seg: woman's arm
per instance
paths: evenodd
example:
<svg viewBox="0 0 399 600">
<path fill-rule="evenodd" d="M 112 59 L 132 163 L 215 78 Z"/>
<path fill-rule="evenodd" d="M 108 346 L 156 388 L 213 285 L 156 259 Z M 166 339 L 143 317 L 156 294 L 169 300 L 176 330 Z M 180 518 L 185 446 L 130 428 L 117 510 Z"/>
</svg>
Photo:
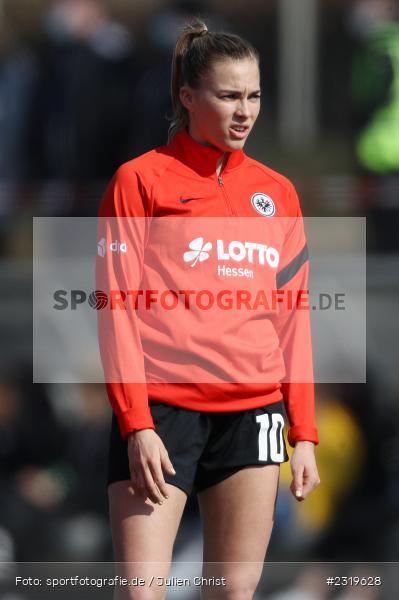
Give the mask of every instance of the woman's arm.
<svg viewBox="0 0 399 600">
<path fill-rule="evenodd" d="M 291 461 L 292 478 L 291 490 L 296 500 L 303 500 L 320 482 L 313 448 L 319 442 L 315 414 L 315 399 L 312 346 L 308 288 L 309 270 L 309 257 L 301 210 L 298 197 L 293 186 L 289 197 L 292 217 L 287 219 L 286 229 L 287 233 L 284 244 L 282 265 L 277 275 L 277 287 L 284 301 L 279 306 L 279 312 L 276 318 L 276 328 L 284 358 L 286 375 L 282 383 L 282 391 L 290 426 L 288 433 L 288 440 L 294 451 Z M 288 303 L 289 298 L 294 298 L 292 304 Z"/>
<path fill-rule="evenodd" d="M 137 174 L 129 162 L 119 168 L 105 192 L 99 212 L 98 233 L 98 250 L 96 268 L 96 287 L 107 294 L 109 303 L 98 312 L 98 324 L 100 351 L 108 396 L 117 418 L 122 437 L 126 439 L 132 485 L 134 489 L 155 503 L 162 504 L 163 498 L 167 498 L 167 490 L 162 470 L 175 474 L 163 442 L 156 433 L 148 401 L 143 352 L 136 303 L 137 294 L 140 290 L 146 240 L 148 232 L 147 199 Z"/>
<path fill-rule="evenodd" d="M 98 238 L 98 248 L 96 268 L 96 289 L 105 292 L 108 298 L 108 303 L 103 309 L 98 311 L 99 344 L 105 379 L 109 399 L 117 418 L 122 437 L 126 439 L 127 435 L 130 431 L 147 428 L 154 428 L 148 401 L 143 352 L 134 294 L 141 286 L 147 225 L 146 212 L 146 198 L 140 186 L 139 178 L 130 163 L 125 163 L 115 174 L 104 195 L 100 206 L 97 232 Z"/>
</svg>

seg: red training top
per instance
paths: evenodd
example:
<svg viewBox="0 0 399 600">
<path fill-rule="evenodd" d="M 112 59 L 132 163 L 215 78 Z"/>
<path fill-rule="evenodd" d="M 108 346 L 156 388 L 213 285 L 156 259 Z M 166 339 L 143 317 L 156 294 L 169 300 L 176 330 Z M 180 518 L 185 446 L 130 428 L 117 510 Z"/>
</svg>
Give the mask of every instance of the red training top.
<svg viewBox="0 0 399 600">
<path fill-rule="evenodd" d="M 185 129 L 176 134 L 170 143 L 128 161 L 117 170 L 104 195 L 99 212 L 97 272 L 97 289 L 107 293 L 108 306 L 98 311 L 100 348 L 108 394 L 123 437 L 134 430 L 154 427 L 147 398 L 197 411 L 225 412 L 244 410 L 284 400 L 289 421 L 288 441 L 293 447 L 298 440 L 318 441 L 315 418 L 312 352 L 309 312 L 304 295 L 307 291 L 309 267 L 308 253 L 298 196 L 289 180 L 238 150 L 230 152 L 220 176 L 215 168 L 223 152 L 196 142 Z"/>
</svg>

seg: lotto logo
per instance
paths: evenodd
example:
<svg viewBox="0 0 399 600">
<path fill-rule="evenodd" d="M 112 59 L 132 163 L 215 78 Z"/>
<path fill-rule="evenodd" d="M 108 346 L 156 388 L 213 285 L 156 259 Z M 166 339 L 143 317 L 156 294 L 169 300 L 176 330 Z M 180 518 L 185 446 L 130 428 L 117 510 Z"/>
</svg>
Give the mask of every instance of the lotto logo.
<svg viewBox="0 0 399 600">
<path fill-rule="evenodd" d="M 264 244 L 252 242 L 243 242 L 235 240 L 227 243 L 223 240 L 219 239 L 215 241 L 218 261 L 228 261 L 241 262 L 245 260 L 249 263 L 256 263 L 260 265 L 268 264 L 272 268 L 277 268 L 279 263 L 279 254 L 278 250 L 270 246 Z M 212 242 L 204 242 L 204 237 L 197 237 L 189 243 L 190 250 L 184 253 L 183 258 L 185 262 L 191 263 L 192 268 L 199 262 L 203 262 L 209 258 L 212 247 Z"/>
<path fill-rule="evenodd" d="M 232 260 L 237 262 L 241 262 L 246 259 L 250 263 L 256 262 L 261 265 L 268 264 L 273 268 L 277 268 L 279 261 L 279 253 L 276 249 L 260 243 L 249 242 L 231 241 L 226 248 L 224 240 L 217 240 L 217 251 L 218 259 L 225 261 Z"/>
<path fill-rule="evenodd" d="M 183 258 L 185 262 L 191 262 L 191 267 L 194 267 L 198 261 L 201 262 L 207 260 L 210 256 L 209 252 L 212 248 L 212 244 L 210 242 L 204 243 L 204 237 L 198 237 L 191 241 L 189 245 L 190 250 L 184 253 Z"/>
</svg>

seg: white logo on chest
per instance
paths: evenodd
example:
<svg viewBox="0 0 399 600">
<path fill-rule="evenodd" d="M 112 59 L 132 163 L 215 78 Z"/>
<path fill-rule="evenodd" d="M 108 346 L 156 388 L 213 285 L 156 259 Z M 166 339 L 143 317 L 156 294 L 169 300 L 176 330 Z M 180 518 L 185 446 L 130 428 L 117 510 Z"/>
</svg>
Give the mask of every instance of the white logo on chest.
<svg viewBox="0 0 399 600">
<path fill-rule="evenodd" d="M 279 253 L 277 249 L 262 243 L 248 242 L 243 242 L 236 240 L 227 243 L 219 238 L 216 242 L 217 261 L 232 261 L 239 263 L 245 260 L 251 264 L 268 265 L 275 270 L 279 263 Z M 184 261 L 190 263 L 193 268 L 199 262 L 203 262 L 209 258 L 213 243 L 209 242 L 204 243 L 204 237 L 199 237 L 192 240 L 189 244 L 190 250 L 183 254 Z"/>
<path fill-rule="evenodd" d="M 271 197 L 263 193 L 258 192 L 252 195 L 251 199 L 251 203 L 254 208 L 257 212 L 263 216 L 271 217 L 275 215 L 276 209 L 274 202 Z"/>
</svg>

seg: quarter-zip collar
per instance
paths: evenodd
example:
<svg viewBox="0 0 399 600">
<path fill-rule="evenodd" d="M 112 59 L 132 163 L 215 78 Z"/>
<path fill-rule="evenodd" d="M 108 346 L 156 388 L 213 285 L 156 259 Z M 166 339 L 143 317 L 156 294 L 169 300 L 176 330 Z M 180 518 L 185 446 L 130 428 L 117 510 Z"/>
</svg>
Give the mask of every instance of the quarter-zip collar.
<svg viewBox="0 0 399 600">
<path fill-rule="evenodd" d="M 207 177 L 215 175 L 218 161 L 224 153 L 223 151 L 218 149 L 207 146 L 198 142 L 188 133 L 187 129 L 184 129 L 175 134 L 169 145 L 174 155 L 188 166 L 197 172 L 199 175 Z M 227 153 L 227 158 L 225 166 L 222 170 L 222 175 L 240 165 L 245 158 L 245 154 L 243 150 L 239 149 Z"/>
</svg>

